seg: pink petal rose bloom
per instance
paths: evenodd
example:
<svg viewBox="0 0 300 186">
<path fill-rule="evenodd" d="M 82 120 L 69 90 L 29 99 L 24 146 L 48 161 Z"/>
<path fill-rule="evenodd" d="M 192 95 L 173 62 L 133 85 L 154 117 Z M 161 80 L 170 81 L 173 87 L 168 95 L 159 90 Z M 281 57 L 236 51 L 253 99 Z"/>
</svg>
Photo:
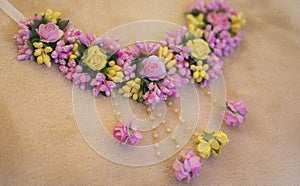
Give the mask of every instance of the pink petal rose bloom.
<svg viewBox="0 0 300 186">
<path fill-rule="evenodd" d="M 147 58 L 142 61 L 143 68 L 140 73 L 141 75 L 146 77 L 150 79 L 152 81 L 157 81 L 165 77 L 166 75 L 166 68 L 164 62 L 158 57 L 154 55 L 151 56 Z"/>
<path fill-rule="evenodd" d="M 36 28 L 36 31 L 39 35 L 42 42 L 51 43 L 58 41 L 63 35 L 63 31 L 59 29 L 59 27 L 55 24 L 51 22 L 46 24 L 41 24 L 37 30 Z"/>
<path fill-rule="evenodd" d="M 135 145 L 138 144 L 143 137 L 141 133 L 139 131 L 136 125 L 132 123 L 128 124 L 130 125 L 120 123 L 120 124 L 114 127 L 113 131 L 113 135 L 115 139 L 119 142 L 123 144 Z"/>
<path fill-rule="evenodd" d="M 184 181 L 189 182 L 191 178 L 193 178 L 197 176 L 198 174 L 202 169 L 202 164 L 201 160 L 195 153 L 191 151 L 188 153 L 187 154 L 183 151 L 181 151 L 179 156 L 177 156 L 175 161 L 173 164 L 173 168 L 175 171 L 175 175 L 179 181 Z"/>
<path fill-rule="evenodd" d="M 226 29 L 224 30 L 228 30 L 230 27 L 230 23 L 228 19 L 228 15 L 227 17 L 226 13 L 218 12 L 220 13 L 212 12 L 208 14 L 206 20 L 207 18 L 207 21 L 211 23 L 214 27 L 221 26 L 221 28 Z"/>
<path fill-rule="evenodd" d="M 242 101 L 232 102 L 234 101 L 227 101 L 226 104 L 227 108 L 223 111 L 223 118 L 226 124 L 230 126 L 235 126 L 244 122 L 245 120 L 245 116 L 248 112 L 245 106 L 245 103 Z"/>
</svg>

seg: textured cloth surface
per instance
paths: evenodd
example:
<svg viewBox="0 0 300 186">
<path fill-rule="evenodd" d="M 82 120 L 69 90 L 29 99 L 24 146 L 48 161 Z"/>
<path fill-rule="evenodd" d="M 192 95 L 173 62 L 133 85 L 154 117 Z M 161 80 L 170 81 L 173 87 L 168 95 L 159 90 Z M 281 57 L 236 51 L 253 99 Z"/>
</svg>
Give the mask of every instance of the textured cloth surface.
<svg viewBox="0 0 300 186">
<path fill-rule="evenodd" d="M 247 24 L 244 28 L 244 37 L 240 46 L 230 57 L 225 59 L 224 76 L 226 80 L 228 99 L 244 99 L 250 112 L 247 116 L 245 123 L 235 128 L 230 128 L 223 125 L 222 130 L 227 133 L 230 141 L 219 158 L 212 158 L 205 162 L 203 170 L 197 178 L 191 181 L 191 185 L 292 185 L 300 182 L 299 174 L 300 170 L 300 111 L 299 107 L 300 99 L 300 53 L 299 38 L 300 24 L 299 17 L 300 3 L 296 0 L 263 0 L 234 0 L 230 1 L 232 8 L 242 11 L 247 20 Z M 0 185 L 185 185 L 175 180 L 171 166 L 175 157 L 153 166 L 137 167 L 129 167 L 110 162 L 93 151 L 81 135 L 77 127 L 72 107 L 72 84 L 62 77 L 57 68 L 48 69 L 29 61 L 20 62 L 16 60 L 17 47 L 11 38 L 18 31 L 18 26 L 4 12 L 0 11 L 1 28 L 0 35 L 0 79 L 3 80 L 0 85 Z M 119 0 L 107 1 L 101 0 L 77 1 L 50 1 L 10 0 L 12 4 L 26 16 L 30 16 L 35 12 L 42 12 L 48 8 L 61 11 L 64 18 L 68 18 L 74 22 L 77 28 L 100 35 L 120 25 L 139 20 L 152 19 L 164 20 L 183 25 L 185 24 L 183 13 L 186 7 L 194 1 L 188 0 L 157 0 L 147 1 L 133 0 L 123 1 Z M 103 113 L 101 117 L 108 117 Z"/>
</svg>

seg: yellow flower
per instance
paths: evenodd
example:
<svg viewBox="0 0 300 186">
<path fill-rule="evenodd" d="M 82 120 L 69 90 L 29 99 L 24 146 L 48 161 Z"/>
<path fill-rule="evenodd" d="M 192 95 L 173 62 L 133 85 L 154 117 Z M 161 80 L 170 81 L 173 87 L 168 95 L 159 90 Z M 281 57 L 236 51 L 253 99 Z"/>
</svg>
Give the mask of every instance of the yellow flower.
<svg viewBox="0 0 300 186">
<path fill-rule="evenodd" d="M 42 64 L 45 63 L 47 67 L 51 67 L 51 59 L 49 55 L 47 54 L 51 52 L 52 52 L 52 48 L 48 46 L 44 48 L 43 47 L 43 43 L 41 42 L 34 42 L 33 45 L 36 49 L 34 51 L 34 56 L 37 57 L 37 62 L 38 64 Z"/>
<path fill-rule="evenodd" d="M 110 61 L 109 64 L 111 66 L 107 68 L 107 72 L 106 74 L 110 80 L 111 79 L 113 82 L 120 83 L 123 81 L 124 75 L 120 66 L 116 65 L 115 66 L 115 61 Z"/>
<path fill-rule="evenodd" d="M 45 15 L 46 19 L 47 19 L 54 23 L 57 23 L 57 19 L 59 19 L 62 13 L 61 12 L 57 12 L 57 11 L 54 12 L 50 9 L 46 9 L 48 10 L 44 13 L 41 14 L 44 15 Z"/>
<path fill-rule="evenodd" d="M 174 57 L 174 56 L 172 52 L 169 52 L 168 47 L 163 47 L 161 46 L 158 51 L 158 57 L 162 59 L 163 59 L 167 69 L 169 69 L 169 70 L 174 67 L 174 66 L 177 62 L 177 60 L 172 58 Z"/>
<path fill-rule="evenodd" d="M 103 69 L 106 66 L 107 62 L 107 58 L 106 54 L 104 54 L 98 46 L 92 46 L 91 48 L 90 46 L 84 54 L 82 58 L 82 62 L 87 65 L 90 69 L 94 70 L 94 71 Z"/>
<path fill-rule="evenodd" d="M 210 49 L 207 42 L 206 42 L 202 39 L 193 39 L 195 40 L 190 40 L 187 42 L 187 46 L 191 47 L 194 50 L 191 53 L 191 55 L 195 58 L 199 60 L 204 60 L 208 58 L 209 57 Z"/>
<path fill-rule="evenodd" d="M 209 158 L 211 154 L 214 156 L 218 157 L 220 155 L 221 151 L 221 147 L 225 145 L 228 141 L 226 134 L 220 131 L 215 131 L 205 130 L 202 135 L 198 136 L 196 143 L 197 143 L 196 150 L 199 156 L 200 156 L 203 158 Z"/>
<path fill-rule="evenodd" d="M 206 25 L 205 24 L 203 20 L 204 16 L 204 15 L 200 13 L 197 17 L 196 15 L 196 17 L 191 14 L 188 14 L 186 15 L 187 23 L 189 31 L 201 37 L 203 35 L 203 31 L 198 27 L 202 27 Z"/>
<path fill-rule="evenodd" d="M 192 75 L 191 82 L 192 83 L 196 82 L 199 83 L 204 79 L 208 80 L 209 78 L 209 77 L 206 71 L 209 69 L 209 66 L 206 64 L 203 65 L 202 61 L 199 61 L 195 64 L 197 65 L 191 65 L 190 68 L 193 73 Z"/>
<path fill-rule="evenodd" d="M 224 145 L 228 143 L 229 142 L 228 138 L 226 134 L 220 131 L 217 131 L 216 134 L 216 139 L 222 144 L 220 145 Z"/>
<path fill-rule="evenodd" d="M 196 27 L 201 27 L 205 25 L 204 20 L 203 22 L 204 14 L 201 13 L 197 16 L 196 17 L 191 14 L 187 14 L 186 17 L 188 24 L 189 25 L 191 24 L 195 26 Z"/>
<path fill-rule="evenodd" d="M 126 83 L 124 86 L 119 89 L 118 88 L 118 93 L 123 95 L 123 97 L 128 98 L 132 97 L 133 100 L 140 100 L 138 99 L 142 98 L 143 93 L 141 89 L 141 79 L 139 78 L 134 79 L 136 80 L 131 80 L 127 82 Z"/>
<path fill-rule="evenodd" d="M 204 31 L 198 28 L 194 26 L 196 25 L 191 24 L 189 25 L 188 26 L 188 30 L 191 32 L 195 35 L 200 36 L 198 37 L 202 37 L 204 32 L 202 32 Z"/>
<path fill-rule="evenodd" d="M 242 13 L 240 12 L 235 16 L 231 16 L 231 30 L 235 33 L 239 32 L 242 27 L 246 22 L 247 21 L 243 18 L 242 17 Z"/>
<path fill-rule="evenodd" d="M 204 140 L 201 140 L 199 144 L 197 145 L 196 149 L 200 157 L 201 156 L 203 158 L 207 158 L 205 159 L 209 158 L 210 154 L 211 156 L 211 147 L 209 143 Z"/>
</svg>

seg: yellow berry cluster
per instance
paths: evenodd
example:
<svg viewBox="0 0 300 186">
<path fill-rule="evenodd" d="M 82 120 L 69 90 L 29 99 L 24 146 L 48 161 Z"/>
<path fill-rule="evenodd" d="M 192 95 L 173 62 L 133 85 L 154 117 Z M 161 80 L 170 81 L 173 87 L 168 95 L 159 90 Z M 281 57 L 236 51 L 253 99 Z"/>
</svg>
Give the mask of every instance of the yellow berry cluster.
<svg viewBox="0 0 300 186">
<path fill-rule="evenodd" d="M 172 52 L 169 52 L 169 51 L 168 47 L 163 47 L 161 46 L 158 51 L 158 57 L 164 60 L 165 65 L 166 63 L 166 68 L 170 70 L 172 68 L 173 68 L 176 63 L 177 63 L 176 59 L 173 59 L 173 55 L 174 56 Z"/>
<path fill-rule="evenodd" d="M 195 16 L 191 14 L 187 14 L 186 16 L 188 28 L 190 32 L 195 33 L 193 34 L 201 36 L 203 35 L 203 31 L 198 27 L 203 27 L 205 24 L 203 20 L 204 18 L 204 14 L 201 13 L 197 16 Z"/>
<path fill-rule="evenodd" d="M 47 54 L 51 52 L 52 52 L 52 48 L 48 46 L 44 48 L 43 43 L 41 42 L 34 42 L 33 45 L 35 48 L 34 52 L 34 56 L 37 57 L 37 62 L 38 64 L 42 64 L 45 63 L 47 67 L 51 67 L 51 60 L 49 55 Z"/>
<path fill-rule="evenodd" d="M 232 16 L 230 17 L 231 21 L 231 30 L 235 33 L 239 32 L 242 27 L 246 22 L 246 21 L 243 17 L 242 19 L 242 14 L 240 11 L 236 16 Z"/>
<path fill-rule="evenodd" d="M 208 73 L 207 75 L 207 71 L 209 68 L 208 64 L 204 64 L 203 66 L 203 62 L 200 60 L 195 64 L 197 65 L 191 65 L 190 69 L 191 69 L 193 73 L 191 81 L 192 81 L 193 84 L 196 80 L 196 82 L 199 83 L 204 79 L 208 80 L 209 78 Z"/>
<path fill-rule="evenodd" d="M 46 17 L 46 19 L 47 19 L 54 23 L 57 23 L 57 19 L 59 19 L 62 13 L 57 11 L 54 12 L 50 9 L 46 9 L 48 10 L 44 13 L 41 13 L 41 15 Z"/>
<path fill-rule="evenodd" d="M 78 50 L 78 44 L 76 41 L 73 45 L 72 53 L 69 58 L 71 59 L 75 59 L 79 57 L 80 55 L 79 51 Z"/>
<path fill-rule="evenodd" d="M 120 83 L 123 81 L 124 75 L 122 71 L 121 67 L 115 64 L 115 61 L 110 61 L 109 63 L 109 67 L 107 68 L 107 72 L 106 74 L 110 80 L 111 79 L 113 82 Z"/>
<path fill-rule="evenodd" d="M 143 93 L 143 91 L 141 89 L 141 80 L 140 78 L 136 78 L 133 80 L 127 81 L 126 84 L 119 89 L 118 88 L 118 93 L 124 95 L 122 96 L 128 98 L 132 97 L 133 100 L 137 100 L 142 97 Z"/>
</svg>

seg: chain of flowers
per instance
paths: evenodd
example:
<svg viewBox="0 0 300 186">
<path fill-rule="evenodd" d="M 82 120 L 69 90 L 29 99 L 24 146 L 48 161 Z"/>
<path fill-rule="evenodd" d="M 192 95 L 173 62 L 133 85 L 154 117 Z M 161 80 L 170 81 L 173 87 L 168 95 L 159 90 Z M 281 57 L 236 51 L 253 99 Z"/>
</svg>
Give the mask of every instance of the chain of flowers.
<svg viewBox="0 0 300 186">
<path fill-rule="evenodd" d="M 137 42 L 133 45 L 124 48 L 120 48 L 118 39 L 114 39 L 107 37 L 97 38 L 92 33 L 83 34 L 81 30 L 75 28 L 73 23 L 68 20 L 61 19 L 61 13 L 49 9 L 43 13 L 21 20 L 19 24 L 20 31 L 13 37 L 18 44 L 18 60 L 32 60 L 51 68 L 54 62 L 65 77 L 84 90 L 88 89 L 92 91 L 95 97 L 99 95 L 110 96 L 114 88 L 125 97 L 150 105 L 159 103 L 166 100 L 170 97 L 179 97 L 179 89 L 182 85 L 190 82 L 198 84 L 204 87 L 208 85 L 210 81 L 216 80 L 222 72 L 223 62 L 220 57 L 226 57 L 234 51 L 241 41 L 242 34 L 240 30 L 245 21 L 241 14 L 229 8 L 229 4 L 220 0 L 214 0 L 207 2 L 199 0 L 189 7 L 186 14 L 187 26 L 182 27 L 175 31 L 168 31 L 165 41 L 157 42 Z M 207 158 L 212 154 L 216 156 L 220 154 L 220 147 L 228 142 L 227 135 L 219 131 L 204 131 L 197 139 L 196 151 L 199 157 L 192 151 L 188 153 L 181 152 L 173 165 L 177 179 L 187 181 L 196 176 L 202 168 L 201 158 Z M 120 143 L 133 145 L 138 144 L 142 137 L 134 123 L 120 124 L 114 127 L 114 136 Z M 244 102 L 232 102 L 228 101 L 223 113 L 225 122 L 230 126 L 235 126 L 243 122 L 247 113 Z"/>
</svg>

